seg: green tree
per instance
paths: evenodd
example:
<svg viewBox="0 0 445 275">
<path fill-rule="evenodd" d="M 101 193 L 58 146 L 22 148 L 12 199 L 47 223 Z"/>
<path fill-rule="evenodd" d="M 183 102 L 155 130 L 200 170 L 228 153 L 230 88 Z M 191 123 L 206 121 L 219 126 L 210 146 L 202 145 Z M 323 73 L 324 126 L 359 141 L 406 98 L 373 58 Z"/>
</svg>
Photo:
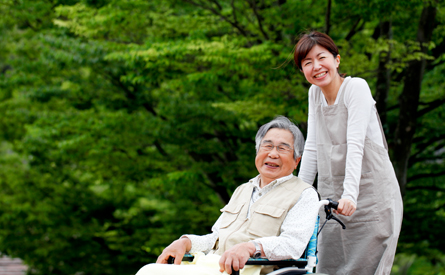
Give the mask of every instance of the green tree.
<svg viewBox="0 0 445 275">
<path fill-rule="evenodd" d="M 399 248 L 408 255 L 420 252 L 432 266 L 443 260 L 441 230 L 444 220 L 443 211 L 444 131 L 441 126 L 444 95 L 440 79 L 443 68 L 443 3 L 415 1 L 408 2 L 375 0 L 361 3 L 354 1 L 286 0 L 206 1 L 199 0 L 131 1 L 105 0 L 27 1 L 2 0 L 1 5 L 0 32 L 0 168 L 0 252 L 24 259 L 33 274 L 134 274 L 143 264 L 154 261 L 164 246 L 185 233 L 206 234 L 235 187 L 256 175 L 254 137 L 259 126 L 277 115 L 289 116 L 306 132 L 308 86 L 302 74 L 288 63 L 296 36 L 306 29 L 326 30 L 339 45 L 342 56 L 342 70 L 350 75 L 365 78 L 373 89 L 391 147 L 391 153 L 405 197 L 405 216 Z M 407 133 L 407 125 L 414 125 Z"/>
</svg>

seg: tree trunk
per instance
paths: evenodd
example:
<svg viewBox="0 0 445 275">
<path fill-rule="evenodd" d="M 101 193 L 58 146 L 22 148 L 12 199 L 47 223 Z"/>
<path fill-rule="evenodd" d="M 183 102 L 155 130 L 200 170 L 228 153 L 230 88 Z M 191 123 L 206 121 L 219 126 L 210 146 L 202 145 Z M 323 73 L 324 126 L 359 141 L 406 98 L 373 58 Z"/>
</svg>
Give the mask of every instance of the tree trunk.
<svg viewBox="0 0 445 275">
<path fill-rule="evenodd" d="M 325 32 L 328 36 L 329 35 L 330 29 L 330 20 L 331 10 L 332 0 L 328 0 L 326 12 L 325 19 Z"/>
<path fill-rule="evenodd" d="M 386 125 L 386 102 L 390 87 L 390 69 L 387 68 L 387 64 L 389 63 L 391 52 L 389 48 L 388 51 L 384 51 L 380 52 L 379 57 L 379 63 L 377 75 L 376 91 L 375 96 L 376 103 L 376 107 L 379 113 L 382 125 Z M 392 27 L 390 21 L 384 21 L 386 22 L 381 22 L 379 26 L 380 30 L 380 37 L 387 39 L 392 39 Z"/>
<path fill-rule="evenodd" d="M 412 141 L 416 130 L 417 115 L 421 86 L 422 81 L 427 60 L 423 59 L 410 61 L 406 70 L 403 90 L 399 98 L 400 113 L 395 133 L 393 162 L 395 167 L 396 175 L 401 189 L 402 197 L 405 193 L 407 181 L 407 171 L 408 163 L 411 152 Z M 418 28 L 417 39 L 421 46 L 420 51 L 426 53 L 428 49 L 427 44 L 431 40 L 437 9 L 434 7 L 428 6 L 423 8 Z"/>
</svg>

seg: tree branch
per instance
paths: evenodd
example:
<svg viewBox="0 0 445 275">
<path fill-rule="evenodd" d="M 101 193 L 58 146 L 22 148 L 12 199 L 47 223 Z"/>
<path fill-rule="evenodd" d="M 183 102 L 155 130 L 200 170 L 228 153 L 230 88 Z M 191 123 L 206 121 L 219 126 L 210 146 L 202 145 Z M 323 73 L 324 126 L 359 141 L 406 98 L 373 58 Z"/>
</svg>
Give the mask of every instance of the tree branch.
<svg viewBox="0 0 445 275">
<path fill-rule="evenodd" d="M 230 19 L 223 15 L 217 10 L 213 9 L 215 8 L 204 6 L 203 4 L 190 0 L 182 0 L 185 2 L 194 5 L 203 9 L 208 10 L 217 15 L 227 22 L 239 31 L 243 36 L 248 37 L 250 37 L 249 36 L 245 30 L 235 22 L 231 21 Z"/>
<path fill-rule="evenodd" d="M 220 5 L 218 1 L 214 0 L 210 1 L 212 2 L 217 6 L 220 11 L 222 10 L 222 6 Z"/>
<path fill-rule="evenodd" d="M 348 41 L 355 35 L 357 31 L 356 29 L 359 29 L 363 26 L 364 22 L 362 24 L 359 28 L 357 28 L 358 24 L 361 22 L 362 18 L 360 17 L 354 24 L 349 32 L 346 37 L 345 40 Z"/>
<path fill-rule="evenodd" d="M 436 186 L 407 186 L 407 190 L 428 190 L 441 192 L 445 192 L 445 188 L 441 188 Z"/>
<path fill-rule="evenodd" d="M 162 155 L 165 157 L 171 158 L 170 157 L 170 156 L 162 147 L 160 143 L 156 140 L 154 143 L 155 146 L 161 154 Z"/>
<path fill-rule="evenodd" d="M 260 30 L 266 40 L 269 40 L 269 37 L 265 31 L 262 24 L 262 20 L 260 15 L 259 15 L 255 1 L 256 0 L 251 0 L 253 1 L 248 1 L 248 2 L 254 13 L 256 17 L 259 27 Z"/>
<path fill-rule="evenodd" d="M 442 136 L 437 136 L 433 138 L 432 138 L 425 142 L 419 145 L 419 144 L 421 141 L 421 139 L 419 138 L 414 139 L 413 142 L 414 143 L 416 144 L 416 148 L 417 150 L 414 154 L 410 156 L 409 165 L 409 167 L 411 167 L 421 159 L 416 157 L 418 156 L 418 155 L 424 152 L 426 148 L 438 141 L 442 140 L 445 138 Z"/>
<path fill-rule="evenodd" d="M 236 14 L 236 10 L 234 4 L 234 0 L 231 0 L 232 14 L 234 21 L 236 24 L 238 23 Z"/>
<path fill-rule="evenodd" d="M 435 109 L 439 107 L 443 104 L 445 103 L 445 98 L 441 99 L 438 99 L 431 102 L 425 103 L 419 103 L 419 105 L 427 105 L 427 107 L 423 108 L 424 109 L 418 111 L 418 117 L 420 117 Z"/>
<path fill-rule="evenodd" d="M 408 178 L 408 182 L 410 182 L 419 179 L 423 178 L 438 177 L 445 175 L 445 171 L 440 171 L 442 172 L 434 173 L 427 173 L 419 174 L 412 176 Z M 412 188 L 411 186 L 410 188 Z"/>
</svg>

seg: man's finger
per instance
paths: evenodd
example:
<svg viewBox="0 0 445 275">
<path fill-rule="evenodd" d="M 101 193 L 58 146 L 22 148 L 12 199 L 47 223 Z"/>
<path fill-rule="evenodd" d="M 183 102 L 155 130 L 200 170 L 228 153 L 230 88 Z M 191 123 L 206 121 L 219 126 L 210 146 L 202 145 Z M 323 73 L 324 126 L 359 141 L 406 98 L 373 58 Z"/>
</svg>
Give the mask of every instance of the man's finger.
<svg viewBox="0 0 445 275">
<path fill-rule="evenodd" d="M 239 260 L 238 258 L 234 258 L 232 261 L 231 268 L 232 266 L 234 271 L 239 271 L 240 269 L 240 265 Z"/>
<path fill-rule="evenodd" d="M 220 259 L 219 264 L 220 268 L 220 272 L 224 272 L 225 268 L 225 254 L 223 254 Z"/>
<path fill-rule="evenodd" d="M 176 265 L 180 265 L 182 261 L 182 259 L 184 255 L 178 254 L 174 256 L 171 256 L 175 258 L 174 263 Z"/>
<path fill-rule="evenodd" d="M 225 261 L 225 265 L 224 266 L 225 270 L 228 274 L 232 274 L 232 260 L 229 258 L 228 257 Z"/>
<path fill-rule="evenodd" d="M 167 264 L 167 262 L 169 255 L 168 256 L 163 253 L 157 258 L 157 259 L 156 263 L 159 264 Z"/>
</svg>

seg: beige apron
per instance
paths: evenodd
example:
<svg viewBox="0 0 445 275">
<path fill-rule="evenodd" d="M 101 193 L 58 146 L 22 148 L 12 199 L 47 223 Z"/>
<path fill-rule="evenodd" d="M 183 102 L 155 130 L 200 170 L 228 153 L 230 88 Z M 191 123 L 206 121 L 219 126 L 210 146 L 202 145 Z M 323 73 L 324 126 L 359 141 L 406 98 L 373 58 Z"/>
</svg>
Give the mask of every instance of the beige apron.
<svg viewBox="0 0 445 275">
<path fill-rule="evenodd" d="M 392 164 L 388 156 L 386 140 L 380 123 L 385 149 L 378 145 L 367 137 L 365 140 L 357 209 L 353 215 L 348 217 L 342 215 L 338 216 L 346 224 L 346 230 L 342 230 L 341 226 L 334 221 L 328 221 L 320 234 L 318 247 L 319 251 L 319 264 L 316 271 L 332 275 L 341 274 L 356 275 L 379 274 L 390 274 L 402 222 L 403 206 L 399 187 Z M 343 193 L 343 183 L 345 176 L 345 172 L 347 148 L 347 129 L 348 111 L 344 103 L 345 88 L 351 78 L 344 80 L 337 105 L 323 107 L 322 102 L 324 98 L 320 89 L 316 93 L 316 122 L 318 181 L 318 189 L 322 199 L 329 198 L 338 201 Z M 324 213 L 320 213 L 321 217 L 321 224 L 324 223 L 325 217 Z"/>
</svg>

